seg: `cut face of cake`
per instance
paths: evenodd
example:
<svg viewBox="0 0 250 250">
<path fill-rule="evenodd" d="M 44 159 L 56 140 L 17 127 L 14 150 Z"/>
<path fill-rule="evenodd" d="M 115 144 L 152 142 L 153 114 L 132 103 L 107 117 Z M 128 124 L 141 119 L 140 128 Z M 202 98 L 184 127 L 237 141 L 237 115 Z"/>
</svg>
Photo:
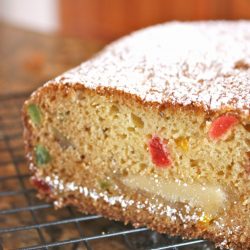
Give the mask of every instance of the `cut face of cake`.
<svg viewBox="0 0 250 250">
<path fill-rule="evenodd" d="M 250 22 L 230 22 L 169 23 L 152 27 L 135 33 L 112 44 L 94 58 L 49 82 L 39 89 L 26 101 L 23 109 L 24 133 L 27 157 L 33 174 L 32 182 L 39 191 L 40 197 L 54 201 L 55 206 L 75 205 L 81 212 L 101 214 L 109 218 L 131 223 L 135 226 L 146 226 L 159 232 L 174 235 L 180 235 L 186 238 L 201 237 L 212 240 L 221 248 L 250 249 L 250 177 L 250 29 Z"/>
</svg>

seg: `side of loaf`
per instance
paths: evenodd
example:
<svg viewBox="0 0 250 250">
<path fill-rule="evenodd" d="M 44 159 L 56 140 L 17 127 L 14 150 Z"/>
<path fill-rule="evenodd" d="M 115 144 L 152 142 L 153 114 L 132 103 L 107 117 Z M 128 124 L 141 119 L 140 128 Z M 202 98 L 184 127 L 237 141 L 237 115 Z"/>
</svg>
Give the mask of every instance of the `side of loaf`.
<svg viewBox="0 0 250 250">
<path fill-rule="evenodd" d="M 31 181 L 39 191 L 40 197 L 54 201 L 55 206 L 75 205 L 81 212 L 101 214 L 111 219 L 119 220 L 138 226 L 146 226 L 159 232 L 174 235 L 180 235 L 186 238 L 200 237 L 212 240 L 221 248 L 250 249 L 250 222 L 249 218 L 250 206 L 250 154 L 250 97 L 248 57 L 242 61 L 241 49 L 247 56 L 250 49 L 233 37 L 234 45 L 245 47 L 234 52 L 233 56 L 218 49 L 221 42 L 216 35 L 221 31 L 223 44 L 235 27 L 244 31 L 250 24 L 243 22 L 213 22 L 207 23 L 167 24 L 136 33 L 110 46 L 95 58 L 51 81 L 34 93 L 25 103 L 23 108 L 24 136 L 27 156 L 33 176 Z M 178 40 L 176 47 L 181 46 L 181 54 L 169 55 L 176 39 L 180 37 L 178 30 L 198 38 L 197 47 L 190 43 L 183 44 Z M 144 41 L 148 44 L 143 50 L 138 50 L 137 44 Z M 218 41 L 211 46 L 205 39 Z M 145 40 L 146 36 L 153 37 L 151 42 Z M 198 42 L 204 42 L 207 46 L 198 46 Z M 208 48 L 211 49 L 211 57 L 206 54 Z M 147 50 L 151 45 L 153 52 Z M 207 33 L 202 29 L 207 26 Z M 185 63 L 181 61 L 184 54 Z"/>
</svg>

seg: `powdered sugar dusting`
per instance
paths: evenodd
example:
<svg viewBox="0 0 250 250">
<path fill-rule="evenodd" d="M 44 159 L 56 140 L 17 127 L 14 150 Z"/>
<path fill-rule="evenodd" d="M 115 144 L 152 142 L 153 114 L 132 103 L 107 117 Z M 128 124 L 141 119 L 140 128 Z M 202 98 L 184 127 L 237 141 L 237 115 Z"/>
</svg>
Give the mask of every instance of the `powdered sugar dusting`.
<svg viewBox="0 0 250 250">
<path fill-rule="evenodd" d="M 49 176 L 45 177 L 45 181 L 48 185 L 54 189 L 54 192 L 78 192 L 82 194 L 87 197 L 91 197 L 95 201 L 102 199 L 111 205 L 120 204 L 122 209 L 125 210 L 130 206 L 134 205 L 138 209 L 147 209 L 150 213 L 154 214 L 160 211 L 160 215 L 169 217 L 172 221 L 176 221 L 177 217 L 184 222 L 199 222 L 202 218 L 203 214 L 198 215 L 195 211 L 191 214 L 193 215 L 189 215 L 190 210 L 186 210 L 187 214 L 182 216 L 182 212 L 178 211 L 174 208 L 168 205 L 166 206 L 159 202 L 158 201 L 154 204 L 147 199 L 143 202 L 133 200 L 129 198 L 124 195 L 110 195 L 107 191 L 99 192 L 94 189 L 89 189 L 86 187 L 80 186 L 73 182 L 64 182 L 58 175 Z M 62 204 L 58 200 L 54 202 L 56 206 L 64 205 Z M 189 207 L 187 204 L 186 206 L 188 209 Z"/>
<path fill-rule="evenodd" d="M 250 108 L 250 22 L 246 21 L 228 22 L 195 22 L 185 23 L 173 22 L 155 26 L 134 33 L 110 45 L 94 58 L 82 64 L 78 67 L 58 77 L 49 83 L 83 83 L 87 88 L 109 87 L 137 95 L 144 101 L 161 103 L 168 102 L 175 104 L 187 105 L 192 104 L 201 106 L 206 110 L 217 110 L 223 108 L 230 110 L 240 110 L 248 115 Z"/>
<path fill-rule="evenodd" d="M 166 216 L 172 223 L 176 223 L 177 220 L 181 220 L 184 228 L 188 228 L 188 223 L 202 223 L 205 215 L 207 214 L 199 210 L 195 211 L 191 211 L 190 206 L 185 204 L 184 214 L 179 210 L 172 206 L 163 204 L 157 199 L 153 202 L 147 199 L 143 202 L 137 201 L 132 199 L 128 196 L 122 195 L 112 195 L 105 191 L 101 192 L 94 189 L 89 188 L 81 186 L 74 182 L 66 182 L 61 179 L 58 175 L 53 175 L 45 177 L 45 181 L 49 186 L 53 188 L 53 193 L 61 193 L 63 190 L 63 193 L 69 195 L 73 192 L 83 196 L 88 197 L 94 200 L 94 201 L 103 200 L 109 204 L 110 206 L 119 205 L 123 211 L 127 211 L 131 206 L 135 207 L 138 210 L 147 210 L 150 214 L 154 215 L 158 213 L 161 216 Z M 240 227 L 235 227 L 233 231 L 225 226 L 222 219 L 219 217 L 213 221 L 214 225 L 220 229 L 220 233 L 218 234 L 222 236 L 222 242 L 217 242 L 217 246 L 222 248 L 228 246 L 227 240 L 223 238 L 225 232 L 229 235 L 233 235 L 233 233 L 240 230 Z M 64 205 L 63 198 L 60 194 L 54 202 L 55 207 L 61 207 Z"/>
</svg>

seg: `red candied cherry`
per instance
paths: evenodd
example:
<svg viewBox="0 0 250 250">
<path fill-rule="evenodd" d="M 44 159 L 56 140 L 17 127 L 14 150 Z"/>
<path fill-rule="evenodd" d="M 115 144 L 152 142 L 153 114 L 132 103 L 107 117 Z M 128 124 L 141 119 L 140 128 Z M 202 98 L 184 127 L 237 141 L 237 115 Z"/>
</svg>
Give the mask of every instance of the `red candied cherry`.
<svg viewBox="0 0 250 250">
<path fill-rule="evenodd" d="M 227 132 L 235 125 L 239 122 L 238 118 L 233 115 L 223 115 L 219 117 L 212 122 L 209 132 L 209 137 L 214 140 L 216 140 L 220 138 Z"/>
<path fill-rule="evenodd" d="M 51 188 L 50 187 L 46 182 L 40 179 L 38 179 L 35 177 L 31 179 L 33 185 L 38 189 L 45 193 L 49 193 Z"/>
<path fill-rule="evenodd" d="M 152 162 L 158 167 L 163 168 L 168 167 L 170 166 L 172 162 L 170 156 L 170 154 L 167 148 L 167 141 L 165 140 L 161 140 L 158 136 L 154 136 L 150 139 L 149 144 L 149 149 L 151 156 Z"/>
</svg>

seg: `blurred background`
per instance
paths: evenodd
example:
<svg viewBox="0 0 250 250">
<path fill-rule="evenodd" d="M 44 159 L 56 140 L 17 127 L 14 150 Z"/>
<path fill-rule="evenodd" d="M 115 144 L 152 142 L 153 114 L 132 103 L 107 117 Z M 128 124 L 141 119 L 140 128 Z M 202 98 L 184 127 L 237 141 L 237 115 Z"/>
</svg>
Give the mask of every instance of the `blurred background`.
<svg viewBox="0 0 250 250">
<path fill-rule="evenodd" d="M 13 92 L 28 92 L 50 79 L 85 60 L 99 50 L 110 41 L 136 30 L 147 26 L 171 20 L 184 20 L 239 19 L 250 19 L 250 0 L 0 0 L 0 96 Z"/>
<path fill-rule="evenodd" d="M 0 17 L 2 21 L 32 30 L 44 32 L 55 32 L 62 35 L 83 38 L 97 39 L 103 41 L 109 41 L 140 28 L 154 24 L 170 20 L 185 20 L 218 19 L 250 19 L 250 0 L 72 0 L 0 0 Z"/>
</svg>

